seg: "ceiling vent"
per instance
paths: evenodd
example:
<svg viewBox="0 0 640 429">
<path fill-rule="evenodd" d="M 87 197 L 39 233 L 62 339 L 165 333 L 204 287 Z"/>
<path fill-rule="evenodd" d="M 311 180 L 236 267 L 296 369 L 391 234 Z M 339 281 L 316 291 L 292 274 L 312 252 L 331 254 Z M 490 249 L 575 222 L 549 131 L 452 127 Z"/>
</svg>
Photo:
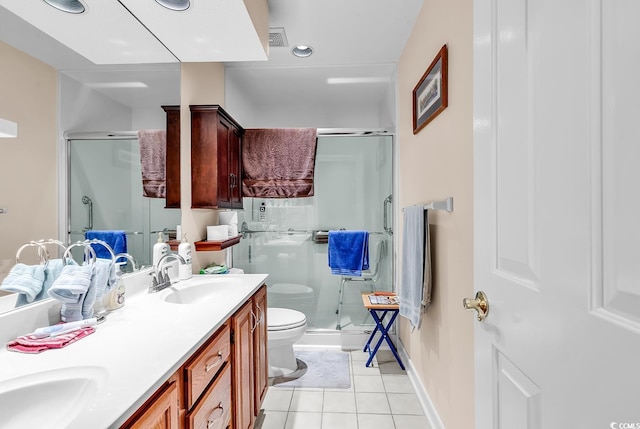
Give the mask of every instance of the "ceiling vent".
<svg viewBox="0 0 640 429">
<path fill-rule="evenodd" d="M 269 47 L 288 47 L 288 43 L 285 32 L 284 28 L 281 27 L 277 28 L 269 28 Z"/>
</svg>

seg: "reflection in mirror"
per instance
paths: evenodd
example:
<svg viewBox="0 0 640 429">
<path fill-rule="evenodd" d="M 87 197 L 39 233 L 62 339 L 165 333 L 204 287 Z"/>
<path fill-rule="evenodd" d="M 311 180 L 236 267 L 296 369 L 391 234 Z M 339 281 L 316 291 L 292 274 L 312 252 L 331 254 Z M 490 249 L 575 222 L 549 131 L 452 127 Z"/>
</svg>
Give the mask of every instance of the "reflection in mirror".
<svg viewBox="0 0 640 429">
<path fill-rule="evenodd" d="M 123 234 L 124 247 L 116 248 L 117 253 L 130 253 L 139 266 L 150 265 L 152 247 L 159 232 L 165 232 L 165 239 L 175 238 L 175 230 L 180 221 L 181 213 L 179 209 L 165 209 L 165 198 L 143 198 L 140 152 L 136 132 L 111 132 L 109 133 L 75 133 L 67 136 L 69 192 L 69 209 L 70 219 L 69 242 L 81 241 L 87 238 L 95 238 L 96 234 L 113 234 L 119 232 Z"/>
</svg>

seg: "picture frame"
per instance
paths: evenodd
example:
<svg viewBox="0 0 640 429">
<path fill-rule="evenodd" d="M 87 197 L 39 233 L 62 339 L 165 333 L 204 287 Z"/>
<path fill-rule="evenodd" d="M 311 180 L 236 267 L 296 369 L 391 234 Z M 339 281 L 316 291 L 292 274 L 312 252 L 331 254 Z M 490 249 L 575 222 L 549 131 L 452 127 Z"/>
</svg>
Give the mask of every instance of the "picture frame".
<svg viewBox="0 0 640 429">
<path fill-rule="evenodd" d="M 440 114 L 448 105 L 448 49 L 445 43 L 440 50 L 418 82 L 413 91 L 413 134 L 415 135 Z"/>
</svg>

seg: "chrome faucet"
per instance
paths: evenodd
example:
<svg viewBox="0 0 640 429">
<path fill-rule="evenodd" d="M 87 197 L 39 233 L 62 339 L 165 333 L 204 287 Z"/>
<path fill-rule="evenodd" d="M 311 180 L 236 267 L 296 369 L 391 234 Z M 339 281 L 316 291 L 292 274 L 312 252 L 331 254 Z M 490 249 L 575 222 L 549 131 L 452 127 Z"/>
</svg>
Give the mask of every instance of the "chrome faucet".
<svg viewBox="0 0 640 429">
<path fill-rule="evenodd" d="M 169 253 L 162 256 L 159 261 L 153 272 L 152 282 L 149 288 L 149 293 L 157 292 L 171 286 L 171 281 L 170 277 L 168 273 L 168 267 L 165 267 L 167 261 L 171 258 L 178 260 L 180 264 L 187 264 L 183 257 L 177 254 L 173 253 Z"/>
</svg>

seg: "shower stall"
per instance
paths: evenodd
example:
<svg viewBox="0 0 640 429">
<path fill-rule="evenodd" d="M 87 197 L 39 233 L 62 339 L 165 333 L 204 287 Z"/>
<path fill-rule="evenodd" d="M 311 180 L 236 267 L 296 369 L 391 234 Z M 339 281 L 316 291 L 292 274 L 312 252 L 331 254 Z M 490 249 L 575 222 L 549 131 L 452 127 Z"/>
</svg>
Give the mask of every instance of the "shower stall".
<svg viewBox="0 0 640 429">
<path fill-rule="evenodd" d="M 238 212 L 243 238 L 233 249 L 233 265 L 249 273 L 268 273 L 268 306 L 296 309 L 306 314 L 309 331 L 345 331 L 359 333 L 372 329 L 374 323 L 362 304 L 361 293 L 376 290 L 392 291 L 393 263 L 392 217 L 393 213 L 393 139 L 391 135 L 318 136 L 314 181 L 315 195 L 307 198 L 278 199 L 244 198 L 244 210 Z M 341 276 L 332 275 L 328 263 L 328 230 L 369 230 L 370 279 L 349 281 Z"/>
<path fill-rule="evenodd" d="M 72 133 L 66 136 L 67 144 L 68 221 L 68 240 L 73 243 L 84 239 L 87 230 L 124 230 L 127 235 L 128 252 L 134 257 L 138 265 L 151 265 L 151 248 L 157 237 L 158 232 L 171 233 L 175 234 L 176 225 L 180 224 L 181 209 L 165 209 L 165 198 L 159 199 L 143 197 L 140 155 L 137 134 L 136 132 L 96 133 Z"/>
</svg>

